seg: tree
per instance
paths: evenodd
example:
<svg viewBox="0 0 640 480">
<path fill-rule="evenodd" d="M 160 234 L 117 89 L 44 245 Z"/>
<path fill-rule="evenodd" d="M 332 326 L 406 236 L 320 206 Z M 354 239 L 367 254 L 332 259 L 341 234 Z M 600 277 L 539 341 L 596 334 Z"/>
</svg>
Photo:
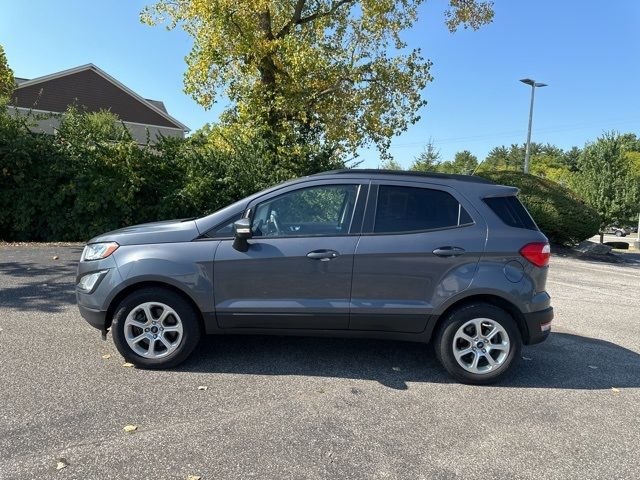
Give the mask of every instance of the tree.
<svg viewBox="0 0 640 480">
<path fill-rule="evenodd" d="M 599 214 L 601 218 L 600 233 L 600 241 L 602 242 L 605 227 L 618 222 L 624 222 L 637 212 L 637 204 L 639 196 L 638 178 L 634 174 L 632 167 L 626 156 L 625 142 L 623 137 L 615 132 L 607 132 L 594 143 L 589 144 L 585 147 L 578 161 L 578 170 L 574 183 L 577 191 Z"/>
<path fill-rule="evenodd" d="M 396 161 L 392 158 L 388 158 L 381 163 L 379 168 L 385 170 L 391 170 L 398 171 L 402 170 L 402 166 Z"/>
<path fill-rule="evenodd" d="M 15 81 L 12 69 L 8 66 L 8 62 L 3 48 L 0 44 L 0 99 L 5 98 L 9 98 L 13 92 L 15 88 Z"/>
<path fill-rule="evenodd" d="M 181 27 L 194 39 L 193 48 L 186 58 L 185 90 L 207 109 L 223 96 L 230 100 L 228 111 L 234 120 L 257 131 L 277 158 L 292 144 L 313 140 L 325 144 L 331 153 L 356 155 L 358 148 L 374 143 L 383 155 L 387 155 L 391 137 L 400 133 L 419 119 L 418 109 L 426 104 L 420 93 L 432 78 L 430 72 L 431 62 L 423 58 L 419 49 L 409 50 L 399 34 L 416 23 L 418 6 L 425 0 L 162 0 L 142 10 L 141 20 L 150 24 L 167 23 L 169 28 Z M 478 0 L 450 0 L 445 22 L 452 32 L 460 27 L 476 29 L 493 20 L 492 3 Z"/>
<path fill-rule="evenodd" d="M 425 171 L 423 172 L 431 171 L 433 172 L 438 171 L 438 167 L 441 157 L 440 151 L 436 149 L 431 138 L 426 146 L 424 151 L 417 157 L 415 159 L 410 169 L 413 171 Z"/>
<path fill-rule="evenodd" d="M 636 135 L 632 133 L 627 133 L 621 135 L 622 142 L 625 144 L 625 148 L 631 152 L 640 152 L 640 138 Z"/>
<path fill-rule="evenodd" d="M 491 150 L 482 165 L 482 170 L 500 170 L 523 171 L 526 144 L 512 144 L 508 147 L 504 146 L 497 147 Z M 530 155 L 533 157 L 537 156 L 560 157 L 563 155 L 562 149 L 550 144 L 543 144 L 532 142 L 530 148 Z"/>
<path fill-rule="evenodd" d="M 582 150 L 574 145 L 571 149 L 563 153 L 560 160 L 561 164 L 571 172 L 576 172 L 578 167 L 577 167 L 580 156 L 582 152 Z"/>
<path fill-rule="evenodd" d="M 446 161 L 439 164 L 438 169 L 439 172 L 446 173 L 460 174 L 471 175 L 478 166 L 478 160 L 468 149 L 455 154 L 453 161 Z"/>
<path fill-rule="evenodd" d="M 540 177 L 549 179 L 568 187 L 571 181 L 573 175 L 571 171 L 567 168 L 563 162 L 563 156 L 556 156 L 545 154 L 531 156 L 530 169 L 530 173 Z"/>
</svg>

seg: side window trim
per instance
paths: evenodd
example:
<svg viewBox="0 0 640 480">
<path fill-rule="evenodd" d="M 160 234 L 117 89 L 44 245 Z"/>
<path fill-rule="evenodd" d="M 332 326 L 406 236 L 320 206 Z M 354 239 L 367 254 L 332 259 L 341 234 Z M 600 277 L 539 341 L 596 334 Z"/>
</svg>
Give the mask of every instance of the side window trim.
<svg viewBox="0 0 640 480">
<path fill-rule="evenodd" d="M 455 229 L 469 227 L 477 224 L 477 221 L 467 207 L 466 209 L 461 200 L 461 195 L 457 195 L 454 189 L 444 185 L 432 183 L 416 182 L 402 182 L 390 180 L 375 180 L 371 182 L 370 191 L 363 223 L 362 235 L 374 236 L 387 235 L 405 235 L 431 232 Z M 374 232 L 375 221 L 378 203 L 379 186 L 390 186 L 416 188 L 423 188 L 441 191 L 449 194 L 457 201 L 459 206 L 458 215 L 458 225 L 426 229 L 412 230 L 393 232 Z M 464 224 L 459 224 L 461 213 L 463 207 L 472 221 Z"/>
</svg>

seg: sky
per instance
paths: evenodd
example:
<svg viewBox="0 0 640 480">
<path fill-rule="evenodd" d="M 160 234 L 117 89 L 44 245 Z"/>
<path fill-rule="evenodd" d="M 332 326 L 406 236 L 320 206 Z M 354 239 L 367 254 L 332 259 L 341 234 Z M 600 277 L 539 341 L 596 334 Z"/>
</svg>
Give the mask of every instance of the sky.
<svg viewBox="0 0 640 480">
<path fill-rule="evenodd" d="M 523 143 L 526 139 L 531 88 L 518 81 L 528 77 L 550 85 L 536 91 L 532 141 L 555 144 L 560 147 L 582 146 L 608 130 L 640 133 L 640 0 L 495 0 L 495 22 L 477 31 L 463 30 L 451 35 L 444 25 L 445 0 L 430 0 L 420 7 L 418 22 L 402 35 L 411 48 L 421 48 L 424 56 L 433 61 L 432 73 L 434 78 L 423 93 L 429 104 L 421 110 L 421 120 L 392 141 L 391 153 L 402 166 L 408 167 L 431 139 L 444 160 L 453 158 L 456 151 L 469 150 L 481 159 L 495 146 Z M 209 122 L 215 121 L 225 105 L 217 104 L 210 110 L 204 109 L 183 92 L 184 58 L 191 48 L 191 39 L 182 31 L 144 25 L 139 22 L 139 11 L 149 2 L 136 0 L 32 0 L 26 1 L 0 0 L 0 43 L 4 46 L 10 66 L 18 77 L 33 78 L 92 62 L 144 97 L 163 100 L 170 114 L 194 130 Z M 376 168 L 380 163 L 376 149 L 363 149 L 361 153 L 362 166 Z"/>
</svg>

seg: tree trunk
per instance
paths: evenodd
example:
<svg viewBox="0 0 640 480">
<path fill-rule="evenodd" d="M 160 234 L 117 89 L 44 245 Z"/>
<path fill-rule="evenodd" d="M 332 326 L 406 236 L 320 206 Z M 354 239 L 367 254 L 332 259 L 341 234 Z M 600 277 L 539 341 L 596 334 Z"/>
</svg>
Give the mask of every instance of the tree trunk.
<svg viewBox="0 0 640 480">
<path fill-rule="evenodd" d="M 600 243 L 601 245 L 604 241 L 604 231 L 601 231 L 600 234 Z"/>
</svg>

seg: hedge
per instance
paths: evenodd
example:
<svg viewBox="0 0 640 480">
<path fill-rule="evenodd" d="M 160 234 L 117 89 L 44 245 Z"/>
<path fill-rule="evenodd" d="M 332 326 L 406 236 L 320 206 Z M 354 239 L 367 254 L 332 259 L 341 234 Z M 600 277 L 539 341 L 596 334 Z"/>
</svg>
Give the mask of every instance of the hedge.
<svg viewBox="0 0 640 480">
<path fill-rule="evenodd" d="M 186 139 L 165 138 L 155 145 L 138 145 L 113 115 L 105 113 L 83 113 L 72 109 L 60 118 L 62 122 L 56 135 L 32 134 L 28 118 L 15 118 L 0 106 L 0 241 L 29 241 L 86 240 L 97 234 L 129 225 L 164 219 L 202 216 L 268 186 L 288 178 L 343 166 L 339 160 L 319 155 L 304 157 L 295 171 L 270 163 L 259 140 L 237 136 L 232 149 L 223 147 L 213 138 L 215 131 L 206 129 Z M 542 230 L 554 244 L 574 245 L 598 232 L 599 216 L 572 192 L 558 184 L 532 175 L 502 171 L 481 173 L 495 182 L 520 187 L 520 197 Z"/>
<path fill-rule="evenodd" d="M 56 136 L 31 132 L 32 117 L 16 118 L 0 106 L 0 241 L 35 241 L 86 240 L 98 234 L 129 225 L 172 218 L 202 216 L 273 184 L 295 176 L 333 168 L 342 165 L 333 159 L 323 160 L 311 159 L 297 171 L 287 171 L 270 165 L 258 139 L 244 139 L 224 148 L 212 138 L 216 132 L 206 129 L 186 139 L 165 138 L 155 145 L 138 145 L 115 116 L 107 113 L 83 113 L 73 108 L 60 117 L 61 123 Z"/>
<path fill-rule="evenodd" d="M 529 211 L 539 227 L 549 239 L 552 244 L 567 246 L 573 246 L 598 233 L 600 224 L 600 219 L 598 213 L 584 202 L 577 194 L 555 182 L 533 175 L 510 171 L 479 172 L 479 175 L 500 184 L 514 186 L 520 189 L 519 197 Z"/>
</svg>

